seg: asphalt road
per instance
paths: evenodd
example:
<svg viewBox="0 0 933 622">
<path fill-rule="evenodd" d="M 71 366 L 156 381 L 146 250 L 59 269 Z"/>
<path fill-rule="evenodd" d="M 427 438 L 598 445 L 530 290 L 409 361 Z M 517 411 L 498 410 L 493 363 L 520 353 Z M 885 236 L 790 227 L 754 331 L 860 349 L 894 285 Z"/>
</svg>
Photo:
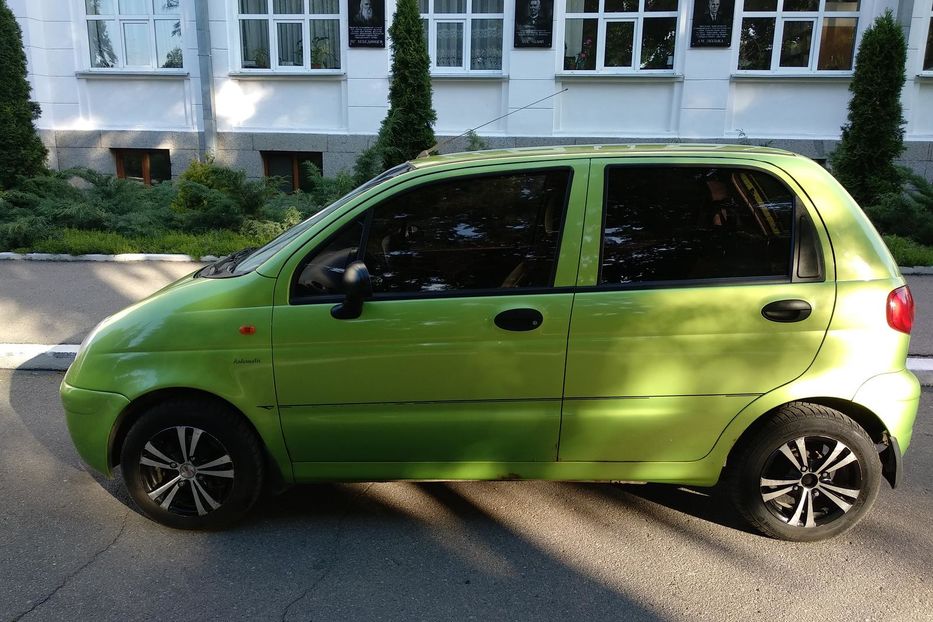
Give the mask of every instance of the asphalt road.
<svg viewBox="0 0 933 622">
<path fill-rule="evenodd" d="M 907 456 L 907 485 L 893 492 L 884 484 L 874 511 L 852 532 L 829 542 L 810 544 L 781 543 L 744 531 L 717 492 L 662 486 L 571 484 L 532 482 L 319 485 L 295 487 L 281 496 L 265 498 L 245 523 L 227 532 L 193 533 L 163 529 L 132 511 L 121 483 L 93 477 L 83 469 L 69 441 L 57 395 L 60 373 L 0 371 L 0 621 L 77 620 L 538 620 L 933 620 L 933 392 L 924 394 L 913 446 Z"/>
<path fill-rule="evenodd" d="M 203 264 L 162 262 L 124 263 L 0 261 L 0 343 L 77 344 L 99 321 L 196 269 Z M 911 276 L 907 279 L 916 300 L 918 311 L 911 342 L 910 354 L 933 356 L 933 276 Z"/>
</svg>

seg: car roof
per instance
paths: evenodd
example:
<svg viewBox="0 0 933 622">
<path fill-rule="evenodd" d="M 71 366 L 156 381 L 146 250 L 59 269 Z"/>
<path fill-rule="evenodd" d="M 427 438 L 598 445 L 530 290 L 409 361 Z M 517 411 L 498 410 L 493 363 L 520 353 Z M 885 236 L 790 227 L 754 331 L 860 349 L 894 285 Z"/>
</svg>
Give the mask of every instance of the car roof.
<svg viewBox="0 0 933 622">
<path fill-rule="evenodd" d="M 661 156 L 706 155 L 717 157 L 761 155 L 772 156 L 797 156 L 790 151 L 763 146 L 691 143 L 678 143 L 674 144 L 605 144 L 531 147 L 462 152 L 418 158 L 410 162 L 418 170 L 440 165 L 459 163 L 494 162 L 552 157 L 582 158 L 589 157 L 607 157 L 620 156 L 631 157 L 646 156 L 650 157 Z"/>
</svg>

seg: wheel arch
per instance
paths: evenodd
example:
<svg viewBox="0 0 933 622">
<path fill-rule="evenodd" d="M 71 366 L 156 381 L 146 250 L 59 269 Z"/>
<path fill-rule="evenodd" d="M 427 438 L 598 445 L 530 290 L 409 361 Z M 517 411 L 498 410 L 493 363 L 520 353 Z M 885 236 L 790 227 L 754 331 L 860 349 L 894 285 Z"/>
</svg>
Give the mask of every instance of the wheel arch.
<svg viewBox="0 0 933 622">
<path fill-rule="evenodd" d="M 780 410 L 789 404 L 798 402 L 822 405 L 836 410 L 847 416 L 854 421 L 864 430 L 880 450 L 883 476 L 894 488 L 898 481 L 898 460 L 884 458 L 884 453 L 893 450 L 890 441 L 889 431 L 879 416 L 868 408 L 853 401 L 834 397 L 816 396 L 814 397 L 800 398 L 781 403 L 764 412 L 748 425 L 729 450 L 724 468 L 733 461 L 735 456 L 748 441 L 752 437 Z"/>
<path fill-rule="evenodd" d="M 267 470 L 267 478 L 271 480 L 274 488 L 279 488 L 284 484 L 285 479 L 278 463 L 271 454 L 265 439 L 251 419 L 243 411 L 230 401 L 208 391 L 186 387 L 168 387 L 154 390 L 136 397 L 121 413 L 112 429 L 108 447 L 108 465 L 111 469 L 120 464 L 120 456 L 124 442 L 129 431 L 140 415 L 156 404 L 175 399 L 188 399 L 216 403 L 246 422 L 258 440 L 262 448 Z"/>
</svg>

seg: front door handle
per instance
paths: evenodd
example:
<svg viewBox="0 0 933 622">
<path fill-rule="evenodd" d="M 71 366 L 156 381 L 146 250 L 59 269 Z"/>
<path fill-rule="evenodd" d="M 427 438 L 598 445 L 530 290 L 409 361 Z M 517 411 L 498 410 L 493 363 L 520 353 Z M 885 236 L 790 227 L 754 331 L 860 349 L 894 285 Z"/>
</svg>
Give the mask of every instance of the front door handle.
<svg viewBox="0 0 933 622">
<path fill-rule="evenodd" d="M 529 308 L 518 308 L 501 312 L 494 319 L 496 326 L 505 330 L 523 332 L 537 329 L 543 322 L 543 316 L 539 311 Z"/>
<path fill-rule="evenodd" d="M 812 311 L 811 305 L 807 301 L 796 299 L 790 299 L 770 303 L 761 309 L 762 316 L 771 321 L 785 323 L 796 322 L 804 320 L 808 318 Z"/>
</svg>

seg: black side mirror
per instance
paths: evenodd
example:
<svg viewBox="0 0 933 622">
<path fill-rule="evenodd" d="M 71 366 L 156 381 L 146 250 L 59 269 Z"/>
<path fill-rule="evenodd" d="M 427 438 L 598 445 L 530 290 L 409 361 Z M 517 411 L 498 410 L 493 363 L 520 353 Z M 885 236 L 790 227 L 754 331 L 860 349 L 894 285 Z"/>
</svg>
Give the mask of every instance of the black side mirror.
<svg viewBox="0 0 933 622">
<path fill-rule="evenodd" d="M 364 300 L 372 296 L 372 289 L 370 277 L 367 267 L 362 261 L 356 261 L 349 265 L 345 271 L 343 279 L 343 291 L 345 295 L 345 301 L 331 308 L 331 315 L 336 319 L 355 319 L 360 317 Z"/>
</svg>

